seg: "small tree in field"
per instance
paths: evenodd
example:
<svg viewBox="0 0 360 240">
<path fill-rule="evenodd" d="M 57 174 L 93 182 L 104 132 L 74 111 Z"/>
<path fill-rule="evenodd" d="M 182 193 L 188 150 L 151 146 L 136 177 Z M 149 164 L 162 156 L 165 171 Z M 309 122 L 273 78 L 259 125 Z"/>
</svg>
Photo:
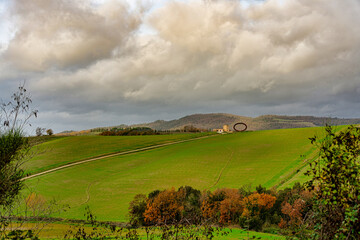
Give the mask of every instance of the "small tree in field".
<svg viewBox="0 0 360 240">
<path fill-rule="evenodd" d="M 46 129 L 45 128 L 37 127 L 36 130 L 36 136 L 40 136 L 44 135 L 44 133 Z"/>
<path fill-rule="evenodd" d="M 51 129 L 47 129 L 46 131 L 47 135 L 51 136 L 52 134 L 53 136 L 53 130 Z"/>
<path fill-rule="evenodd" d="M 316 237 L 320 239 L 360 239 L 360 138 L 360 129 L 352 126 L 339 133 L 335 133 L 333 127 L 327 126 L 325 138 L 321 139 L 314 137 L 309 140 L 319 148 L 319 157 L 310 166 L 310 170 L 306 173 L 313 178 L 307 184 L 314 190 L 315 198 L 314 219 L 315 223 Z"/>
</svg>

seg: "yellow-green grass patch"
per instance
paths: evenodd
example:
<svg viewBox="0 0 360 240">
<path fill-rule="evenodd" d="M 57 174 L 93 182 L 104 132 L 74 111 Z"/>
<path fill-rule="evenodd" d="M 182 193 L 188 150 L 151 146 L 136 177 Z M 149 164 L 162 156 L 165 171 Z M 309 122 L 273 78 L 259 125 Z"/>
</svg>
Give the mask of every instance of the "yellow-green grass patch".
<svg viewBox="0 0 360 240">
<path fill-rule="evenodd" d="M 26 172 L 32 174 L 44 171 L 70 163 L 79 161 L 95 157 L 137 149 L 167 143 L 190 139 L 211 134 L 213 133 L 186 133 L 184 134 L 154 135 L 144 136 L 74 136 L 53 138 L 51 140 L 35 146 L 33 148 L 34 157 L 24 164 L 23 166 Z"/>
</svg>

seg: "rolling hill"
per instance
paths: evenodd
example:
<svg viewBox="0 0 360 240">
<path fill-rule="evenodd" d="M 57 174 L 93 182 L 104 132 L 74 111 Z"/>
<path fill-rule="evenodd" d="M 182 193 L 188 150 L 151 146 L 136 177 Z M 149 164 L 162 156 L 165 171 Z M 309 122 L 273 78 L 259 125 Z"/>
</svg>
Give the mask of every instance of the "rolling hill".
<svg viewBox="0 0 360 240">
<path fill-rule="evenodd" d="M 187 126 L 191 125 L 197 128 L 202 129 L 209 130 L 222 128 L 225 124 L 229 126 L 232 131 L 233 124 L 240 122 L 246 123 L 248 127 L 247 131 L 266 130 L 279 129 L 296 128 L 315 127 L 324 126 L 327 124 L 335 126 L 340 125 L 355 125 L 360 124 L 360 118 L 337 118 L 325 117 L 303 116 L 270 115 L 263 115 L 255 118 L 225 113 L 210 113 L 208 114 L 193 114 L 178 119 L 166 121 L 167 120 L 158 120 L 153 122 L 129 125 L 122 124 L 115 126 L 98 127 L 96 128 L 79 131 L 65 131 L 55 134 L 57 136 L 73 136 L 92 135 L 96 135 L 105 130 L 108 130 L 112 128 L 123 128 L 146 127 L 161 131 L 169 131 L 180 130 Z"/>
<path fill-rule="evenodd" d="M 173 130 L 180 129 L 187 125 L 192 125 L 197 128 L 208 129 L 222 128 L 225 123 L 231 127 L 238 122 L 245 122 L 248 126 L 248 130 L 267 130 L 274 129 L 297 128 L 311 127 L 324 126 L 325 124 L 336 125 L 341 125 L 360 124 L 360 118 L 350 119 L 304 116 L 292 116 L 270 115 L 265 115 L 254 118 L 222 113 L 211 113 L 209 114 L 193 114 L 179 119 L 167 121 L 162 120 L 158 120 L 154 122 L 141 124 L 132 125 L 132 127 L 149 127 L 156 130 Z"/>
<path fill-rule="evenodd" d="M 56 216 L 75 219 L 83 218 L 84 209 L 87 204 L 100 220 L 125 221 L 128 205 L 135 195 L 141 193 L 146 194 L 156 189 L 162 189 L 190 185 L 198 189 L 237 188 L 249 184 L 254 187 L 260 184 L 267 187 L 278 186 L 288 180 L 308 160 L 314 156 L 314 149 L 308 138 L 321 133 L 322 128 L 297 128 L 276 130 L 256 131 L 213 136 L 195 140 L 124 155 L 110 157 L 59 170 L 51 173 L 26 180 L 27 187 L 24 193 L 26 195 L 34 191 L 48 199 L 56 199 L 62 204 L 67 204 L 72 208 Z M 27 167 L 36 171 L 48 168 L 60 162 L 69 162 L 118 150 L 122 147 L 129 148 L 137 148 L 144 144 L 150 144 L 145 138 L 150 136 L 141 136 L 131 137 L 131 143 L 122 142 L 125 137 L 108 137 L 104 139 L 98 135 L 87 137 L 67 137 L 41 144 L 37 147 L 51 145 L 51 149 L 28 163 Z M 99 145 L 94 151 L 97 141 Z M 155 137 L 165 137 L 161 135 Z"/>
</svg>

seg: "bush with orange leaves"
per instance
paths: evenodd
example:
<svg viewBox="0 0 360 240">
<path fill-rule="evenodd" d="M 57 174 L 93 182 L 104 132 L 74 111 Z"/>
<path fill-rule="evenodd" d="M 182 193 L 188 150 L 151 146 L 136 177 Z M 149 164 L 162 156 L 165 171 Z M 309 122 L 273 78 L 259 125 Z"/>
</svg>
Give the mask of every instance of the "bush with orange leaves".
<svg viewBox="0 0 360 240">
<path fill-rule="evenodd" d="M 25 202 L 26 202 L 26 206 L 32 211 L 35 212 L 41 210 L 42 210 L 46 203 L 46 202 L 45 198 L 41 195 L 34 193 L 30 193 L 26 199 Z"/>
<path fill-rule="evenodd" d="M 64 211 L 69 207 L 60 205 L 54 199 L 46 200 L 45 197 L 39 194 L 32 192 L 24 199 L 26 208 L 24 209 L 25 211 L 21 214 L 24 216 L 31 218 L 41 219 L 42 218 L 47 218 L 54 213 Z"/>
<path fill-rule="evenodd" d="M 284 215 L 279 224 L 280 229 L 281 228 L 290 227 L 293 229 L 298 227 L 304 222 L 305 218 L 305 214 L 309 212 L 312 204 L 312 201 L 313 193 L 307 190 L 302 189 L 298 189 L 296 194 L 292 194 L 298 198 L 294 199 L 289 199 L 284 201 L 281 206 L 281 211 Z"/>
<path fill-rule="evenodd" d="M 224 189 L 225 194 L 225 198 L 220 204 L 220 218 L 219 223 L 223 224 L 236 223 L 237 223 L 239 218 L 241 215 L 243 211 L 243 206 L 242 197 L 237 189 Z"/>
<path fill-rule="evenodd" d="M 279 221 L 278 226 L 282 229 L 286 228 L 288 225 L 286 221 L 282 218 L 281 217 L 280 223 Z"/>
<path fill-rule="evenodd" d="M 148 199 L 147 206 L 145 212 L 144 211 L 145 222 L 149 224 L 161 225 L 164 224 L 175 224 L 180 220 L 182 216 L 182 212 L 184 209 L 182 202 L 185 196 L 183 191 L 176 191 L 173 187 L 172 189 L 161 191 L 157 196 L 152 199 Z"/>
<path fill-rule="evenodd" d="M 243 209 L 242 201 L 242 197 L 237 189 L 217 189 L 213 193 L 209 192 L 204 192 L 202 196 L 201 204 L 202 216 L 206 219 L 212 222 L 217 223 L 224 224 L 237 223 L 239 217 L 242 213 Z"/>
<path fill-rule="evenodd" d="M 211 222 L 217 222 L 219 221 L 220 213 L 219 215 L 220 210 L 220 206 L 221 202 L 225 199 L 225 194 L 223 190 L 224 189 L 216 190 L 212 193 L 209 191 L 204 191 L 201 197 L 201 211 L 203 218 L 204 218 Z"/>
<path fill-rule="evenodd" d="M 244 198 L 242 202 L 243 206 L 244 206 L 244 210 L 239 220 L 239 223 L 242 227 L 254 230 L 259 231 L 263 228 L 264 223 L 270 218 L 270 209 L 275 205 L 276 197 L 266 193 L 261 193 L 255 192 L 250 195 Z"/>
<path fill-rule="evenodd" d="M 257 187 L 255 192 L 249 189 L 218 189 L 213 192 L 209 191 L 201 192 L 188 186 L 184 187 L 180 187 L 177 191 L 174 188 L 162 191 L 156 190 L 150 193 L 147 197 L 143 195 L 136 197 L 131 203 L 129 209 L 131 218 L 130 222 L 136 222 L 138 219 L 138 225 L 184 225 L 188 224 L 192 225 L 211 224 L 221 225 L 238 224 L 242 227 L 258 231 L 266 227 L 273 227 L 277 225 L 283 228 L 287 228 L 293 225 L 298 225 L 303 221 L 304 216 L 311 210 L 312 202 L 312 193 L 306 190 L 299 184 L 295 184 L 292 189 L 286 189 L 279 191 L 274 190 L 272 191 L 267 190 L 263 187 Z"/>
<path fill-rule="evenodd" d="M 255 216 L 259 215 L 261 210 L 267 210 L 272 208 L 276 200 L 276 197 L 269 194 L 263 193 L 260 194 L 256 192 L 245 198 L 243 200 L 244 210 L 242 214 L 242 216 L 247 217 Z"/>
<path fill-rule="evenodd" d="M 289 225 L 294 227 L 295 226 L 299 226 L 302 222 L 303 218 L 302 215 L 302 211 L 305 206 L 305 201 L 299 198 L 300 199 L 295 200 L 293 204 L 291 204 L 287 202 L 285 202 L 281 209 L 282 213 L 287 215 L 290 219 L 288 222 Z"/>
</svg>

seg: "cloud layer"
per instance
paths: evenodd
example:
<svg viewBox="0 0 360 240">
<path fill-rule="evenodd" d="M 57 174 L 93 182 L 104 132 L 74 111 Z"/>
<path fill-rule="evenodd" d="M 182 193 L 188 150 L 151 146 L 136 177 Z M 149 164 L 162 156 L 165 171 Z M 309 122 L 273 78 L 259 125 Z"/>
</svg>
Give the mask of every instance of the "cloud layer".
<svg viewBox="0 0 360 240">
<path fill-rule="evenodd" d="M 255 115 L 265 113 L 300 114 L 310 114 L 352 117 L 359 117 L 354 110 L 360 108 L 360 69 L 358 65 L 360 57 L 360 3 L 356 0 L 337 1 L 333 0 L 268 0 L 261 3 L 245 5 L 240 1 L 221 0 L 213 1 L 190 0 L 186 1 L 167 1 L 159 7 L 145 11 L 145 3 L 130 7 L 126 2 L 112 0 L 99 5 L 89 1 L 45 0 L 16 0 L 11 7 L 11 19 L 17 30 L 1 57 L 1 61 L 7 66 L 3 75 L 16 79 L 19 72 L 29 78 L 31 88 L 41 102 L 41 107 L 46 111 L 64 112 L 75 115 L 88 114 L 98 111 L 115 116 L 122 114 L 130 116 L 142 115 L 144 120 L 148 116 L 177 116 L 194 111 L 227 111 L 240 114 Z"/>
<path fill-rule="evenodd" d="M 11 41 L 5 54 L 8 59 L 20 68 L 29 70 L 40 71 L 45 71 L 49 69 L 56 68 L 62 69 L 69 68 L 87 67 L 97 61 L 111 57 L 117 48 L 121 48 L 141 22 L 140 16 L 129 12 L 127 5 L 114 1 L 109 1 L 97 7 L 92 7 L 90 2 L 83 1 L 31 0 L 33 1 L 21 0 L 16 0 L 12 6 L 12 17 L 16 25 L 17 29 L 15 36 Z"/>
</svg>

